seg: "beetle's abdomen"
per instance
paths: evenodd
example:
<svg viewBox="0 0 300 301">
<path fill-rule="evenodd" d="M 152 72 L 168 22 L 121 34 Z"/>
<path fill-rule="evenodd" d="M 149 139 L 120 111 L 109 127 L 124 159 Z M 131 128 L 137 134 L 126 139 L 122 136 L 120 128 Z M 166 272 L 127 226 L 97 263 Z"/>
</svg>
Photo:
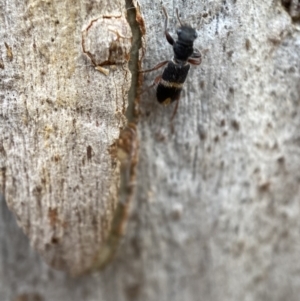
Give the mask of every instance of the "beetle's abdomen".
<svg viewBox="0 0 300 301">
<path fill-rule="evenodd" d="M 176 64 L 172 61 L 170 61 L 167 66 L 164 70 L 160 81 L 157 87 L 156 95 L 159 102 L 166 105 L 178 99 L 180 95 L 182 88 L 188 74 L 190 67 L 189 63 L 183 66 Z"/>
</svg>

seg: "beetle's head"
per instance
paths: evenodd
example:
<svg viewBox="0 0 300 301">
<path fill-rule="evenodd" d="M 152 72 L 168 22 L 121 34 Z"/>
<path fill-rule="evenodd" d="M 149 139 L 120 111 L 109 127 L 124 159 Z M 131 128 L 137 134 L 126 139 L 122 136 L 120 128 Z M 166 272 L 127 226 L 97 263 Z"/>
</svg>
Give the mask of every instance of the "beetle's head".
<svg viewBox="0 0 300 301">
<path fill-rule="evenodd" d="M 189 26 L 184 25 L 179 28 L 178 29 L 176 33 L 177 33 L 178 37 L 178 41 L 179 41 L 185 44 L 193 44 L 194 41 L 197 37 L 197 33 L 195 29 Z"/>
</svg>

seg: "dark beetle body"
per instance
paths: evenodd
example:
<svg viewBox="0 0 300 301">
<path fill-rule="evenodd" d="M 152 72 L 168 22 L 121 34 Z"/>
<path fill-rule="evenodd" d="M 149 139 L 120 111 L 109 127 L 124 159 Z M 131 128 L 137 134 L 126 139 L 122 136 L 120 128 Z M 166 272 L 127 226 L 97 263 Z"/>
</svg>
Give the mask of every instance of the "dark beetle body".
<svg viewBox="0 0 300 301">
<path fill-rule="evenodd" d="M 156 95 L 158 102 L 162 103 L 166 105 L 178 99 L 179 99 L 183 84 L 187 77 L 190 67 L 189 63 L 182 66 L 172 61 L 170 61 L 164 70 L 160 80 L 157 86 Z"/>
<path fill-rule="evenodd" d="M 182 89 L 190 68 L 190 64 L 198 65 L 201 64 L 201 53 L 193 47 L 194 40 L 197 38 L 196 30 L 189 26 L 181 24 L 178 14 L 178 10 L 176 10 L 178 19 L 181 25 L 177 31 L 178 39 L 176 42 L 169 33 L 167 28 L 168 22 L 168 16 L 164 6 L 163 9 L 166 18 L 165 23 L 165 35 L 168 42 L 173 46 L 174 56 L 171 61 L 165 61 L 160 63 L 151 69 L 142 72 L 147 72 L 155 70 L 167 64 L 162 75 L 157 77 L 154 82 L 157 86 L 156 94 L 158 102 L 167 105 L 175 101 L 177 102 L 172 118 L 174 117 L 178 106 L 178 103 Z"/>
<path fill-rule="evenodd" d="M 176 11 L 178 20 L 181 26 L 177 30 L 178 39 L 176 42 L 168 32 L 168 15 L 166 10 L 163 6 L 163 10 L 166 17 L 165 24 L 165 33 L 167 41 L 173 46 L 174 55 L 173 60 L 161 62 L 153 68 L 141 72 L 147 72 L 156 70 L 167 64 L 162 75 L 157 77 L 154 81 L 154 84 L 157 84 L 156 95 L 158 102 L 167 105 L 175 101 L 176 101 L 176 106 L 171 120 L 175 116 L 177 109 L 181 91 L 190 69 L 190 64 L 197 65 L 201 65 L 201 54 L 199 50 L 194 48 L 194 42 L 197 37 L 197 33 L 195 29 L 189 26 L 181 24 L 179 17 L 177 8 Z"/>
</svg>

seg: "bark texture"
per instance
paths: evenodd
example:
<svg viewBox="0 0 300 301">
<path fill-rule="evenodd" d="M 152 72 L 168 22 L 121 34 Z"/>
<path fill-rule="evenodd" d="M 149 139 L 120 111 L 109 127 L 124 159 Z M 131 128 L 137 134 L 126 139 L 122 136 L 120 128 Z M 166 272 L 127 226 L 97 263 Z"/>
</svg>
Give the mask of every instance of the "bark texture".
<svg viewBox="0 0 300 301">
<path fill-rule="evenodd" d="M 125 113 L 131 76 L 127 66 L 132 37 L 130 28 L 125 17 L 125 3 L 119 1 L 96 3 L 69 1 L 14 1 L 9 3 L 2 2 L 2 43 L 1 48 L 3 57 L 1 103 L 1 135 L 2 189 L 9 207 L 16 215 L 20 226 L 29 237 L 31 243 L 52 266 L 76 274 L 80 274 L 91 267 L 110 230 L 113 216 L 117 206 L 119 179 L 119 164 L 115 155 L 114 145 L 120 134 L 120 130 L 126 123 Z"/>
<path fill-rule="evenodd" d="M 165 4 L 170 17 L 169 29 L 175 36 L 176 20 L 175 7 L 179 8 L 181 19 L 196 28 L 199 36 L 195 43 L 204 56 L 200 67 L 192 67 L 181 98 L 178 111 L 174 121 L 170 124 L 173 106 L 164 108 L 155 102 L 155 91 L 149 90 L 140 96 L 140 116 L 138 126 L 139 152 L 133 204 L 126 233 L 115 260 L 104 271 L 74 279 L 63 273 L 51 269 L 30 248 L 26 237 L 19 231 L 3 201 L 1 207 L 0 234 L 1 243 L 0 300 L 119 300 L 158 300 L 162 301 L 201 300 L 216 301 L 299 300 L 300 286 L 299 239 L 300 215 L 300 37 L 299 26 L 286 1 L 230 1 L 172 1 Z M 114 106 L 126 107 L 129 74 L 122 69 L 109 78 L 87 67 L 89 60 L 84 60 L 80 49 L 81 30 L 103 10 L 116 15 L 121 6 L 111 7 L 103 1 L 95 3 L 90 10 L 85 2 L 48 4 L 44 1 L 2 4 L 3 31 L 1 49 L 3 68 L 1 106 L 2 180 L 5 198 L 19 219 L 32 244 L 38 240 L 45 241 L 54 233 L 44 211 L 34 211 L 38 193 L 44 196 L 43 204 L 49 204 L 64 216 L 76 216 L 74 206 L 84 219 L 72 219 L 72 231 L 61 236 L 65 254 L 72 253 L 81 260 L 100 247 L 101 238 L 96 239 L 98 231 L 103 231 L 92 223 L 93 217 L 99 219 L 99 194 L 105 192 L 116 199 L 119 185 L 118 166 L 109 168 L 99 158 L 119 135 L 119 128 L 126 124 L 123 115 L 116 122 Z M 12 15 L 31 13 L 22 24 L 32 24 L 34 15 L 46 14 L 50 7 L 55 10 L 54 16 L 61 13 L 59 20 L 71 15 L 78 24 L 68 33 L 66 24 L 60 22 L 60 49 L 68 53 L 64 58 L 64 65 L 73 66 L 72 81 L 67 70 L 58 72 L 60 64 L 57 60 L 53 63 L 56 73 L 48 66 L 55 51 L 51 50 L 51 26 L 29 27 L 46 40 L 49 34 L 49 45 L 43 43 L 34 50 L 21 41 L 31 38 Z M 144 70 L 163 60 L 172 58 L 172 51 L 163 34 L 164 16 L 159 2 L 140 0 L 139 4 L 144 24 L 145 34 L 142 38 L 146 52 L 141 51 Z M 66 188 L 64 202 L 59 198 L 50 198 L 54 188 L 35 190 L 27 183 L 39 183 L 37 179 L 59 177 L 61 171 L 55 168 L 71 166 L 67 179 L 77 182 L 76 194 Z M 107 129 L 92 127 L 98 119 L 99 125 L 112 109 L 113 134 Z M 125 87 L 111 97 L 112 89 L 104 80 L 117 82 L 118 73 Z M 43 163 L 58 151 L 63 160 L 43 170 Z M 53 101 L 59 91 L 65 94 L 56 112 Z M 160 71 L 145 75 L 145 86 L 150 85 Z M 73 87 L 80 95 L 80 104 L 92 106 L 90 114 L 84 106 L 77 113 L 79 102 Z M 94 155 L 91 163 L 87 163 L 87 145 L 91 146 Z M 86 179 L 96 178 L 107 188 L 102 189 Z M 54 75 L 41 82 L 43 68 Z M 75 171 L 79 164 L 86 167 L 84 177 Z M 49 253 L 61 259 L 60 249 L 51 248 Z M 41 99 L 48 93 L 50 101 L 41 106 Z M 109 93 L 104 97 L 95 87 L 101 87 Z M 71 135 L 71 146 L 61 141 Z M 100 143 L 103 133 L 112 138 Z M 85 87 L 87 75 L 93 89 Z M 72 238 L 80 237 L 85 241 L 73 243 Z M 52 121 L 50 130 L 45 116 L 50 116 Z M 25 58 L 29 57 L 32 67 L 28 68 Z M 35 78 L 40 81 L 37 89 L 33 83 Z M 74 130 L 73 120 L 81 116 L 81 122 L 76 121 Z M 32 105 L 25 105 L 30 94 Z M 47 248 L 40 253 L 47 258 Z M 107 187 L 117 187 L 113 192 Z M 58 31 L 52 31 L 55 39 Z M 48 64 L 40 63 L 48 58 Z M 72 47 L 63 46 L 70 43 Z"/>
</svg>

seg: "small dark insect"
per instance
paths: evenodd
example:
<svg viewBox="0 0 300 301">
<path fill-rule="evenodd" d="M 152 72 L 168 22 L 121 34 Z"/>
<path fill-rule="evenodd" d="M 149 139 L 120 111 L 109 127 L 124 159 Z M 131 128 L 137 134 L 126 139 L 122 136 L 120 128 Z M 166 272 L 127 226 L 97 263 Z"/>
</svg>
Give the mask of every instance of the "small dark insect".
<svg viewBox="0 0 300 301">
<path fill-rule="evenodd" d="M 166 18 L 165 21 L 165 35 L 168 42 L 173 46 L 174 56 L 172 60 L 168 60 L 161 62 L 151 69 L 140 71 L 144 73 L 156 70 L 167 64 L 163 72 L 163 74 L 155 78 L 153 85 L 150 87 L 157 85 L 156 95 L 158 102 L 166 106 L 175 101 L 176 103 L 171 120 L 173 119 L 177 111 L 181 90 L 182 92 L 183 85 L 186 79 L 190 68 L 190 64 L 196 65 L 200 65 L 202 60 L 200 51 L 192 46 L 197 36 L 196 30 L 190 26 L 182 24 L 177 9 L 176 10 L 178 20 L 181 26 L 177 29 L 178 40 L 174 41 L 168 30 L 168 15 L 164 6 L 162 7 Z"/>
</svg>

